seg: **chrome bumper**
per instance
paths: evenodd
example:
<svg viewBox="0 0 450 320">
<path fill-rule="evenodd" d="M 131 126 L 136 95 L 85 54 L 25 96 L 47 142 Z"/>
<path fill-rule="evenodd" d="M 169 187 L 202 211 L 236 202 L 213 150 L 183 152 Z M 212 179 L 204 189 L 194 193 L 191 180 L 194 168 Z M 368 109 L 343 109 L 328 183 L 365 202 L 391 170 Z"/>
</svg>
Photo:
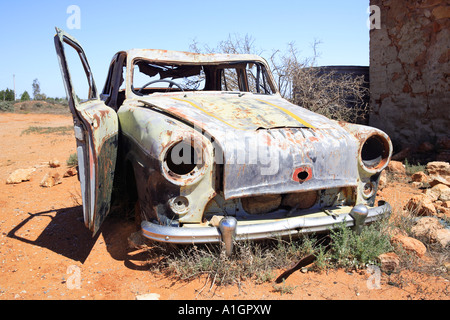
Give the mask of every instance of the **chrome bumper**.
<svg viewBox="0 0 450 320">
<path fill-rule="evenodd" d="M 327 231 L 344 222 L 347 227 L 352 227 L 357 231 L 361 230 L 362 225 L 369 223 L 391 214 L 391 206 L 386 202 L 380 200 L 377 207 L 366 207 L 362 205 L 358 205 L 352 208 L 350 212 L 337 215 L 329 215 L 321 217 L 308 217 L 308 215 L 281 219 L 276 221 L 240 224 L 238 221 L 232 231 L 223 232 L 223 225 L 229 228 L 230 223 L 228 222 L 218 227 L 177 227 L 160 225 L 147 221 L 141 222 L 142 234 L 147 238 L 156 241 L 177 244 L 212 243 L 224 242 L 228 248 L 230 242 L 229 235 L 232 235 L 235 240 L 256 240 L 277 237 L 290 236 Z"/>
</svg>

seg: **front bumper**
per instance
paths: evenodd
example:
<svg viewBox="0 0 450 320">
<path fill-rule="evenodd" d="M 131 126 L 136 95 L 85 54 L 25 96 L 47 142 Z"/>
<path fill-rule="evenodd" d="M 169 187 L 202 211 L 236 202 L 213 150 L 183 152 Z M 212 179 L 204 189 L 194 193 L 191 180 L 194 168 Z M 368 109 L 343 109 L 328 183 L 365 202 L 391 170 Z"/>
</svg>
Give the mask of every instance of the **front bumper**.
<svg viewBox="0 0 450 320">
<path fill-rule="evenodd" d="M 356 230 L 360 229 L 363 225 L 377 220 L 383 217 L 388 217 L 391 213 L 391 207 L 388 202 L 379 201 L 377 207 L 367 207 L 360 205 L 353 207 L 344 207 L 337 210 L 325 210 L 323 215 L 313 214 L 279 219 L 267 221 L 262 220 L 248 221 L 239 220 L 231 232 L 234 240 L 258 240 L 276 237 L 293 236 L 297 236 L 304 234 L 317 233 L 327 231 L 343 223 L 348 227 L 352 227 Z M 200 227 L 192 227 L 188 226 L 182 227 L 164 226 L 147 221 L 143 221 L 141 225 L 143 236 L 154 241 L 178 244 L 213 243 L 225 242 L 225 244 L 230 243 L 229 238 L 230 232 L 224 232 L 224 228 L 208 226 Z M 364 212 L 362 215 L 358 213 L 357 207 L 362 208 Z"/>
</svg>

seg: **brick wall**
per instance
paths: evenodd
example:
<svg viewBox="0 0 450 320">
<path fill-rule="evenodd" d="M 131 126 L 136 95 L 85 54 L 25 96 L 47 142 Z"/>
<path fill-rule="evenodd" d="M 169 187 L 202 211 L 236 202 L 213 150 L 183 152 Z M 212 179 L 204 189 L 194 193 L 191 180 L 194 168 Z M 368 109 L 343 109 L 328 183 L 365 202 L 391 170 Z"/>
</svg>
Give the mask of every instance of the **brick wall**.
<svg viewBox="0 0 450 320">
<path fill-rule="evenodd" d="M 369 4 L 379 6 L 381 22 L 380 29 L 371 29 L 370 34 L 370 82 L 372 114 L 370 116 L 370 125 L 380 128 L 389 134 L 397 151 L 410 147 L 414 152 L 425 143 L 433 146 L 434 150 L 428 150 L 441 160 L 450 161 L 450 151 L 442 150 L 442 145 L 450 142 L 450 88 L 449 84 L 450 64 L 450 6 L 446 0 L 371 0 Z"/>
</svg>

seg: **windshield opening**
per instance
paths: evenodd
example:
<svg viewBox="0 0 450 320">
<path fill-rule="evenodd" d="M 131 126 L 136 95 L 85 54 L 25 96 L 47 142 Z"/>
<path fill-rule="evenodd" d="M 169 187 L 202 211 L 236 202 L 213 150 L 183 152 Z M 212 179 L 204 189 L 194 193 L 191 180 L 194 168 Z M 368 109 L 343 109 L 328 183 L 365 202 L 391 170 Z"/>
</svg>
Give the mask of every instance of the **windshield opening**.
<svg viewBox="0 0 450 320">
<path fill-rule="evenodd" d="M 200 64 L 184 64 L 164 63 L 145 60 L 141 59 L 134 62 L 133 69 L 133 74 L 132 89 L 134 93 L 141 96 L 159 92 L 200 91 L 250 92 L 260 94 L 274 94 L 273 86 L 270 82 L 266 69 L 261 63 L 253 61 L 234 62 L 230 63 Z"/>
</svg>

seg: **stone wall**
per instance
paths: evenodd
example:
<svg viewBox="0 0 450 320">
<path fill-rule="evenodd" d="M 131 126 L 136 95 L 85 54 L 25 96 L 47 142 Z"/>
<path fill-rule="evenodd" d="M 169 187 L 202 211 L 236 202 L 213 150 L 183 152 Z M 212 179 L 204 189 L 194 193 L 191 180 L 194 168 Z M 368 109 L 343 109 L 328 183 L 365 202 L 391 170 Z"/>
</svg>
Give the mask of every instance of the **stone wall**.
<svg viewBox="0 0 450 320">
<path fill-rule="evenodd" d="M 450 88 L 449 84 L 450 64 L 450 6 L 447 0 L 371 0 L 370 4 L 380 7 L 381 24 L 379 29 L 371 29 L 370 34 L 370 82 L 372 111 L 369 124 L 382 130 L 389 134 L 394 144 L 395 152 L 407 148 L 420 153 L 419 146 L 428 145 L 428 154 L 434 154 L 439 160 L 450 161 L 450 150 L 445 151 L 445 146 L 450 140 Z"/>
</svg>

